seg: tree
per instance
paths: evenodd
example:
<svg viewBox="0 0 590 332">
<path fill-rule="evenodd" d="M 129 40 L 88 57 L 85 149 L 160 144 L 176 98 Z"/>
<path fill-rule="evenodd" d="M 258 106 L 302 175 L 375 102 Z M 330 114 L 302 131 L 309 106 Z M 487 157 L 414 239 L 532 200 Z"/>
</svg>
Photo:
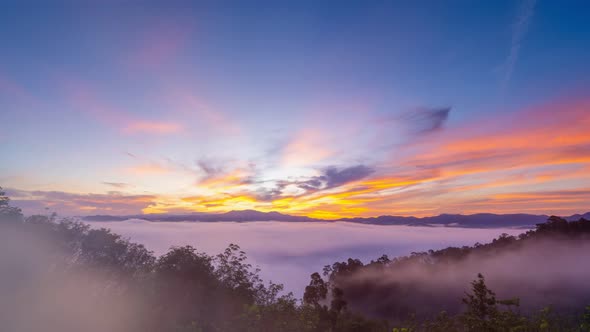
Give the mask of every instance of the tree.
<svg viewBox="0 0 590 332">
<path fill-rule="evenodd" d="M 0 222 L 8 223 L 12 223 L 22 221 L 23 215 L 21 209 L 10 205 L 10 199 L 3 190 L 0 186 Z"/>
<path fill-rule="evenodd" d="M 344 309 L 345 311 L 347 303 L 344 299 L 344 292 L 339 288 L 335 287 L 332 291 L 332 299 L 330 309 L 339 315 Z"/>
<path fill-rule="evenodd" d="M 525 318 L 510 310 L 511 307 L 519 307 L 519 299 L 497 300 L 495 293 L 486 286 L 484 276 L 478 273 L 478 279 L 471 282 L 472 288 L 472 294 L 468 294 L 462 301 L 467 307 L 467 310 L 462 314 L 461 319 L 468 331 L 477 332 L 485 332 L 508 331 L 520 327 L 524 328 L 528 323 Z M 503 310 L 499 310 L 498 305 L 504 305 L 509 309 Z"/>
<path fill-rule="evenodd" d="M 86 235 L 81 242 L 81 251 L 79 259 L 88 265 L 95 266 L 99 268 L 116 274 L 128 276 L 137 273 L 145 272 L 151 268 L 155 261 L 152 253 L 146 249 L 143 245 L 132 243 L 107 229 L 86 229 Z"/>
<path fill-rule="evenodd" d="M 173 247 L 169 252 L 162 256 L 156 261 L 154 269 L 153 303 L 157 319 L 157 323 L 162 325 L 162 329 L 170 329 L 176 326 L 192 326 L 196 321 L 202 328 L 204 322 L 212 320 L 212 314 L 216 304 L 212 301 L 218 289 L 218 282 L 215 276 L 211 257 L 203 253 L 199 253 L 191 245 L 181 247 Z"/>
<path fill-rule="evenodd" d="M 320 306 L 320 302 L 326 299 L 328 291 L 328 286 L 317 272 L 311 275 L 311 280 L 309 285 L 305 289 L 303 300 L 304 304 L 311 305 L 316 307 Z"/>
<path fill-rule="evenodd" d="M 590 306 L 587 306 L 583 315 L 582 322 L 580 326 L 581 331 L 588 332 L 590 332 Z"/>
<path fill-rule="evenodd" d="M 424 330 L 431 332 L 454 332 L 459 331 L 455 320 L 445 311 L 441 311 L 433 321 L 427 321 L 424 325 Z"/>
</svg>

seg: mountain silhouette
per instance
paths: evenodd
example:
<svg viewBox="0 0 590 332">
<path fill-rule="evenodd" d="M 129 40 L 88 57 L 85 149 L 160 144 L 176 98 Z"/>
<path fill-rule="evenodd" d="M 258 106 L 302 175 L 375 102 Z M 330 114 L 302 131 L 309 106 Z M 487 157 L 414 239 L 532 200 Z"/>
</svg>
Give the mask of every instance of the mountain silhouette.
<svg viewBox="0 0 590 332">
<path fill-rule="evenodd" d="M 375 217 L 367 217 L 332 219 L 322 219 L 284 214 L 275 211 L 267 212 L 252 210 L 234 210 L 223 213 L 202 213 L 180 214 L 154 214 L 117 216 L 103 215 L 85 216 L 80 218 L 86 221 L 122 221 L 130 219 L 142 219 L 150 221 L 175 222 L 181 221 L 204 222 L 242 222 L 265 221 L 290 222 L 331 222 L 340 221 L 376 225 L 440 226 L 453 227 L 484 228 L 517 227 L 526 228 L 533 227 L 537 224 L 545 222 L 549 216 L 545 215 L 523 214 L 503 214 L 481 213 L 469 215 L 455 214 L 444 214 L 426 217 L 398 216 L 386 215 Z M 590 212 L 583 214 L 575 214 L 564 218 L 568 220 L 577 220 L 581 218 L 590 219 Z"/>
</svg>

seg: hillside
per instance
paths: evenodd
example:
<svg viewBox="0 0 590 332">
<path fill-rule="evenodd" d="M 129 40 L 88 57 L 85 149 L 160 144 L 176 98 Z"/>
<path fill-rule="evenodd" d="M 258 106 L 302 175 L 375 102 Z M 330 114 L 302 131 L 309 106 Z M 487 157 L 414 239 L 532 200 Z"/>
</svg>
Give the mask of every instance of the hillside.
<svg viewBox="0 0 590 332">
<path fill-rule="evenodd" d="M 536 228 L 517 237 L 504 235 L 487 244 L 477 244 L 471 247 L 450 247 L 442 250 L 413 253 L 409 256 L 390 259 L 385 255 L 367 264 L 352 258 L 344 262 L 338 262 L 324 268 L 324 276 L 332 289 L 339 289 L 351 309 L 376 318 L 383 318 L 395 321 L 403 320 L 413 315 L 424 318 L 431 317 L 442 310 L 452 314 L 461 312 L 461 302 L 457 301 L 467 290 L 466 285 L 480 273 L 484 274 L 489 285 L 496 291 L 499 297 L 508 298 L 516 297 L 520 299 L 520 311 L 532 313 L 542 309 L 542 305 L 552 305 L 553 309 L 565 313 L 575 312 L 578 308 L 590 303 L 590 287 L 586 284 L 590 277 L 590 267 L 585 264 L 590 247 L 590 220 L 582 218 L 571 222 L 559 217 L 550 217 L 547 223 L 538 224 Z"/>
</svg>

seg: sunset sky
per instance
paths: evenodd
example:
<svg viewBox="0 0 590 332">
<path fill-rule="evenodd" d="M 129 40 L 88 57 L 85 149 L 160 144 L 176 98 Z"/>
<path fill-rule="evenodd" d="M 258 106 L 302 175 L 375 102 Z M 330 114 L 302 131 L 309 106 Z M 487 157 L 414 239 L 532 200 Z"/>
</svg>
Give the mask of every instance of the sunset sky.
<svg viewBox="0 0 590 332">
<path fill-rule="evenodd" d="M 443 213 L 537 213 L 566 215 L 590 210 L 590 1 L 517 1 L 165 1 L 166 7 L 144 3 L 72 1 L 61 4 L 41 2 L 35 7 L 8 1 L 0 5 L 0 185 L 26 214 L 51 211 L 64 215 L 215 212 L 250 209 L 326 218 L 390 215 L 428 216 Z"/>
</svg>

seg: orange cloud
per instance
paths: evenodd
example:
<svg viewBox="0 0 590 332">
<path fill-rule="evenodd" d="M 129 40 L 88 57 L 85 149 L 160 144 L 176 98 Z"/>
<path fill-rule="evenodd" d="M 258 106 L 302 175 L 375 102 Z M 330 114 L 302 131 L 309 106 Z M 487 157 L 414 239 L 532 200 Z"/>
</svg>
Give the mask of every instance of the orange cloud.
<svg viewBox="0 0 590 332">
<path fill-rule="evenodd" d="M 557 152 L 561 150 L 578 146 L 587 146 L 590 142 L 590 133 L 587 129 L 590 124 L 590 100 L 561 102 L 535 109 L 528 110 L 510 118 L 492 119 L 483 119 L 480 125 L 473 128 L 465 128 L 466 133 L 475 132 L 476 134 L 460 135 L 438 145 L 433 154 L 435 156 L 474 153 L 482 154 L 501 151 L 506 152 L 522 151 L 529 152 Z"/>
<path fill-rule="evenodd" d="M 214 212 L 223 212 L 231 210 L 256 209 L 262 211 L 270 211 L 270 209 L 264 207 L 264 205 L 257 202 L 255 197 L 247 194 L 231 194 L 223 193 L 221 194 L 212 194 L 193 196 L 178 198 L 162 198 L 157 200 L 142 210 L 143 213 L 165 213 L 179 211 Z"/>
<path fill-rule="evenodd" d="M 481 127 L 468 128 L 453 130 L 453 136 L 443 137 L 436 143 L 430 146 L 428 152 L 401 161 L 404 165 L 421 167 L 440 170 L 442 177 L 451 178 L 509 170 L 535 168 L 546 166 L 590 163 L 590 134 L 587 129 L 590 122 L 590 102 L 582 101 L 577 103 L 554 104 L 539 110 L 530 110 L 511 119 L 487 120 L 481 121 Z"/>
<path fill-rule="evenodd" d="M 563 181 L 576 181 L 580 184 L 590 184 L 590 133 L 587 128 L 590 123 L 590 101 L 584 100 L 553 104 L 537 109 L 532 109 L 507 119 L 499 119 L 481 122 L 481 127 L 455 132 L 421 148 L 425 153 L 393 161 L 390 167 L 395 168 L 401 166 L 402 172 L 395 176 L 375 176 L 338 193 L 319 193 L 289 201 L 286 208 L 297 213 L 338 216 L 389 214 L 409 214 L 420 215 L 444 212 L 460 212 L 511 211 L 510 203 L 517 203 L 521 211 L 538 212 L 544 210 L 579 212 L 588 208 L 583 204 L 590 200 L 585 192 L 576 195 L 563 191 L 557 191 L 551 197 L 547 194 L 527 196 L 512 194 L 525 188 L 540 190 L 550 183 L 554 186 Z M 558 168 L 550 174 L 546 172 L 535 176 L 543 168 Z M 520 120 L 514 125 L 514 119 Z"/>
<path fill-rule="evenodd" d="M 163 174 L 168 173 L 171 171 L 169 169 L 160 165 L 156 164 L 142 164 L 144 165 L 139 165 L 127 168 L 126 172 L 138 175 L 146 175 Z"/>
<path fill-rule="evenodd" d="M 238 187 L 245 184 L 249 176 L 249 173 L 241 169 L 237 169 L 227 174 L 222 174 L 206 178 L 197 185 L 208 188 L 224 190 L 232 188 Z"/>
<path fill-rule="evenodd" d="M 236 167 L 226 170 L 222 167 L 203 167 L 205 176 L 184 195 L 151 198 L 143 208 L 143 213 L 158 213 L 183 211 L 220 212 L 237 209 L 254 209 L 262 211 L 275 211 L 321 218 L 334 218 L 391 214 L 424 216 L 441 213 L 512 212 L 547 213 L 553 211 L 561 213 L 585 212 L 590 197 L 590 172 L 590 102 L 584 100 L 553 104 L 537 109 L 532 109 L 504 118 L 493 118 L 473 123 L 468 127 L 438 133 L 435 141 L 425 141 L 398 148 L 396 159 L 377 165 L 366 175 L 347 181 L 340 181 L 335 186 L 303 185 L 322 178 L 326 183 L 326 174 L 292 179 L 286 171 L 284 178 L 256 182 L 257 172 L 247 167 Z M 283 148 L 280 166 L 303 167 L 321 163 L 334 156 L 335 152 L 327 147 L 330 140 L 323 132 L 311 130 L 302 130 Z M 135 174 L 159 174 L 175 171 L 157 164 L 147 162 L 126 170 Z M 171 132 L 179 128 L 145 122 L 135 130 Z M 94 207 L 92 203 L 83 207 Z"/>
<path fill-rule="evenodd" d="M 565 190 L 561 191 L 541 192 L 530 192 L 518 193 L 500 194 L 492 196 L 493 199 L 500 200 L 514 201 L 521 200 L 541 199 L 546 200 L 552 199 L 553 200 L 559 200 L 580 199 L 585 199 L 589 202 L 588 198 L 590 198 L 590 190 L 586 189 L 580 190 Z"/>
</svg>

